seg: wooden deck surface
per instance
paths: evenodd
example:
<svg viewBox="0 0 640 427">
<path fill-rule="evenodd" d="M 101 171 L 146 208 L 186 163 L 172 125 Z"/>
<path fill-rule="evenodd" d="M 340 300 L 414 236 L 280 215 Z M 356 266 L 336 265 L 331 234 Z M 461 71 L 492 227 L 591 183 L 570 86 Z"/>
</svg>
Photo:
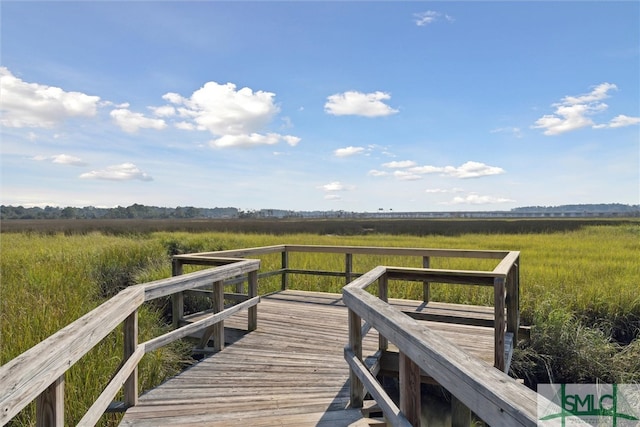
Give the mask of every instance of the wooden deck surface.
<svg viewBox="0 0 640 427">
<path fill-rule="evenodd" d="M 215 426 L 241 425 L 248 426 L 369 426 L 358 409 L 347 409 L 349 399 L 348 368 L 343 356 L 343 349 L 348 339 L 347 311 L 341 300 L 341 295 L 287 290 L 263 297 L 258 307 L 258 329 L 249 333 L 243 332 L 247 324 L 245 311 L 224 322 L 226 347 L 222 351 L 209 356 L 182 373 L 140 397 L 138 405 L 127 410 L 121 425 L 126 426 L 198 425 Z M 487 368 L 493 368 L 493 332 L 492 328 L 425 321 L 427 325 L 464 349 L 488 363 Z M 426 307 L 418 301 L 395 301 L 389 301 L 403 309 L 429 313 L 435 311 L 460 314 L 470 310 L 476 311 L 474 316 L 492 317 L 492 309 L 429 303 Z M 371 330 L 363 344 L 363 353 L 365 357 L 376 352 L 378 334 Z"/>
</svg>

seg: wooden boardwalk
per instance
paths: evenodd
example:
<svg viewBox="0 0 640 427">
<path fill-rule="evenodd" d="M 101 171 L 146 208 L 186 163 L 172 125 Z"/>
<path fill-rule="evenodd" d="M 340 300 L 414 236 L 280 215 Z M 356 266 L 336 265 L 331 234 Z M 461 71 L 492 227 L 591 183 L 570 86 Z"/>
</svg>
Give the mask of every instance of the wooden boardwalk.
<svg viewBox="0 0 640 427">
<path fill-rule="evenodd" d="M 364 418 L 360 409 L 349 409 L 349 368 L 344 359 L 343 349 L 348 340 L 347 310 L 340 295 L 286 290 L 263 297 L 258 307 L 258 329 L 246 334 L 247 314 L 245 310 L 225 321 L 225 349 L 206 358 L 194 366 L 140 397 L 137 405 L 127 410 L 121 425 L 126 426 L 196 425 L 219 426 L 237 425 L 254 426 L 358 426 L 376 425 L 374 421 Z M 473 355 L 487 362 L 486 369 L 493 369 L 494 333 L 493 328 L 426 321 L 426 325 Z M 470 315 L 491 320 L 494 309 L 443 304 L 431 302 L 427 306 L 418 301 L 390 300 L 392 304 L 403 309 L 421 313 L 428 318 L 432 315 Z M 363 342 L 364 357 L 376 352 L 378 344 L 378 335 L 372 329 Z"/>
</svg>

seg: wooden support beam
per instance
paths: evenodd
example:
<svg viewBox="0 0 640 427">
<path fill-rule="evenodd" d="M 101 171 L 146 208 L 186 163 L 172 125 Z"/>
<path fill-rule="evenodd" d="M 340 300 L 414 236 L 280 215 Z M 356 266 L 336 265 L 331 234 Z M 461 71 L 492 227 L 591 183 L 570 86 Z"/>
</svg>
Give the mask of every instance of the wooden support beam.
<svg viewBox="0 0 640 427">
<path fill-rule="evenodd" d="M 258 281 L 257 277 L 258 275 L 257 271 L 252 271 L 248 273 L 249 298 L 253 298 L 258 296 Z M 257 329 L 257 305 L 255 305 L 248 308 L 248 330 L 251 331 Z"/>
<path fill-rule="evenodd" d="M 123 362 L 125 362 L 133 355 L 137 348 L 138 344 L 138 310 L 134 310 L 124 321 L 124 353 Z M 136 367 L 124 382 L 123 391 L 124 389 L 124 403 L 128 406 L 135 406 L 138 401 L 138 371 Z"/>
<path fill-rule="evenodd" d="M 400 393 L 400 410 L 411 424 L 413 427 L 420 427 L 421 400 L 420 383 L 421 385 L 420 377 L 421 371 L 418 365 L 413 362 L 406 354 L 400 353 L 399 381 Z"/>
<path fill-rule="evenodd" d="M 349 309 L 348 314 L 349 338 L 349 348 L 353 353 L 354 357 L 362 364 L 362 346 L 361 323 L 361 318 L 356 313 Z M 349 375 L 350 383 L 350 406 L 353 408 L 361 408 L 363 405 L 363 388 L 364 386 L 361 380 L 355 373 L 353 368 L 352 368 Z"/>
<path fill-rule="evenodd" d="M 378 292 L 380 300 L 385 301 L 383 302 L 388 302 L 388 278 L 386 274 L 381 276 L 378 280 Z M 381 334 L 379 334 L 379 350 L 383 351 L 388 349 L 388 339 Z"/>
<path fill-rule="evenodd" d="M 352 280 L 353 276 L 352 277 L 353 269 L 353 254 L 351 253 L 346 253 L 345 256 L 345 273 L 346 281 L 345 285 L 349 284 Z"/>
<path fill-rule="evenodd" d="M 36 398 L 36 427 L 64 427 L 64 388 L 65 380 L 63 375 L 59 377 Z"/>
<path fill-rule="evenodd" d="M 281 283 L 281 289 L 285 291 L 288 287 L 288 275 L 287 271 L 289 267 L 289 253 L 286 248 L 282 251 L 281 256 L 281 266 L 282 270 Z"/>
<path fill-rule="evenodd" d="M 172 302 L 172 320 L 173 328 L 175 329 L 179 328 L 184 316 L 184 296 L 182 292 L 178 292 L 171 295 Z M 183 274 L 183 264 L 180 259 L 172 258 L 172 276 L 179 276 Z"/>
<path fill-rule="evenodd" d="M 427 304 L 430 300 L 430 282 L 424 280 L 423 285 L 423 301 Z M 423 256 L 423 268 L 430 268 L 430 257 L 428 256 Z"/>
</svg>

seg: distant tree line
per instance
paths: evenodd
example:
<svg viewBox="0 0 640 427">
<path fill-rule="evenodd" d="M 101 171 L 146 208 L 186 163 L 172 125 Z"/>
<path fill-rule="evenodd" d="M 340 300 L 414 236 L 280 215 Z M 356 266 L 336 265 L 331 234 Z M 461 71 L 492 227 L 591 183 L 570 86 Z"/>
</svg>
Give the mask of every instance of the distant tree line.
<svg viewBox="0 0 640 427">
<path fill-rule="evenodd" d="M 114 208 L 100 208 L 91 206 L 79 208 L 75 207 L 56 207 L 48 206 L 44 208 L 36 207 L 8 206 L 0 205 L 0 219 L 4 220 L 15 219 L 183 219 L 206 218 L 236 218 L 240 215 L 238 209 L 230 207 L 226 208 L 208 208 L 180 207 L 172 208 L 149 206 L 137 204 L 126 207 L 118 206 Z"/>
<path fill-rule="evenodd" d="M 198 208 L 190 206 L 171 208 L 134 204 L 127 207 L 118 206 L 113 208 L 83 207 L 46 207 L 0 206 L 0 220 L 27 219 L 169 219 L 233 219 L 292 218 L 369 218 L 378 217 L 399 218 L 408 217 L 406 213 L 398 212 L 375 212 L 371 213 L 336 211 L 296 211 L 273 209 L 250 210 L 244 211 L 233 207 L 215 208 Z M 507 211 L 493 211 L 487 212 L 487 216 L 498 217 L 516 214 L 546 214 L 550 216 L 556 216 L 563 213 L 592 214 L 599 214 L 603 216 L 640 216 L 640 205 L 610 204 L 583 204 L 581 205 L 541 206 L 518 207 Z M 459 217 L 455 212 L 445 213 L 439 212 L 435 216 Z M 482 212 L 470 212 L 472 217 L 483 217 Z M 412 217 L 420 217 L 424 216 L 413 213 Z"/>
</svg>

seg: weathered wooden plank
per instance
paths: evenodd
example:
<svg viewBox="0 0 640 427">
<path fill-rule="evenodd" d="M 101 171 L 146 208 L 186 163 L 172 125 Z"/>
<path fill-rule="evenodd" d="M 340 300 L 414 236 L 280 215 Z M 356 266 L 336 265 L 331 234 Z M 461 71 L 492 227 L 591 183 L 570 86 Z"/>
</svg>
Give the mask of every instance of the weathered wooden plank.
<svg viewBox="0 0 640 427">
<path fill-rule="evenodd" d="M 501 259 L 509 253 L 505 251 L 451 249 L 411 248 L 378 247 L 364 246 L 337 246 L 315 245 L 285 245 L 287 252 L 312 252 L 346 254 L 346 253 L 372 255 L 405 256 L 417 256 L 470 258 L 493 259 Z"/>
<path fill-rule="evenodd" d="M 421 400 L 420 385 L 420 367 L 409 358 L 408 356 L 401 352 L 399 355 L 399 375 L 400 397 L 400 409 L 412 426 L 416 427 L 420 427 Z"/>
</svg>

